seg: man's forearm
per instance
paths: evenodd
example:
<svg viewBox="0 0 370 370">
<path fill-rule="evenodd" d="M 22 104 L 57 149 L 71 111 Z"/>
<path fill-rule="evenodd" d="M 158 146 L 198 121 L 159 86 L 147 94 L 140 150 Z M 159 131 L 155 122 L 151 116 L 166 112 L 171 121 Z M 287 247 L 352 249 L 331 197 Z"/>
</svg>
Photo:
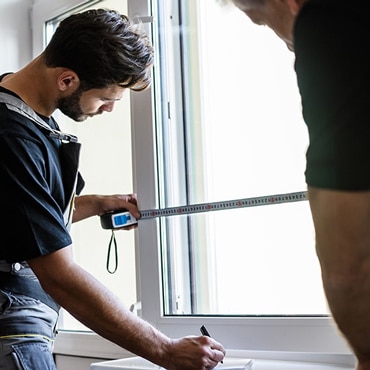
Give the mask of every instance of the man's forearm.
<svg viewBox="0 0 370 370">
<path fill-rule="evenodd" d="M 309 199 L 315 226 L 317 253 L 320 261 L 324 288 L 333 317 L 339 328 L 346 337 L 358 358 L 370 362 L 370 299 L 370 248 L 370 192 L 348 192 L 309 188 Z"/>
<path fill-rule="evenodd" d="M 143 320 L 132 314 L 112 292 L 91 275 L 79 266 L 64 257 L 70 252 L 62 250 L 51 255 L 31 260 L 30 265 L 38 276 L 41 283 L 46 292 L 52 296 L 59 304 L 90 329 L 107 339 L 132 352 L 150 359 L 154 362 L 163 362 L 165 348 L 169 345 L 171 340 Z M 53 266 L 50 270 L 46 265 Z"/>
</svg>

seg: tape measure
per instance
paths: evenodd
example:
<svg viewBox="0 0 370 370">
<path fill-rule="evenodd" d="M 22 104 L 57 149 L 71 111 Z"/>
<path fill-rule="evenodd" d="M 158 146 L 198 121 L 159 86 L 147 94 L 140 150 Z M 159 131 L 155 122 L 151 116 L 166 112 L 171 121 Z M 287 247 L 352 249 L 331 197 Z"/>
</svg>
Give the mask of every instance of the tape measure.
<svg viewBox="0 0 370 370">
<path fill-rule="evenodd" d="M 158 209 L 141 210 L 141 220 L 163 217 L 176 216 L 223 210 L 260 206 L 293 202 L 308 200 L 307 192 L 297 192 L 291 193 L 257 197 L 215 202 L 180 206 Z M 101 224 L 104 229 L 116 229 L 126 227 L 136 223 L 139 221 L 126 210 L 119 210 L 111 213 L 107 213 L 101 216 Z"/>
</svg>

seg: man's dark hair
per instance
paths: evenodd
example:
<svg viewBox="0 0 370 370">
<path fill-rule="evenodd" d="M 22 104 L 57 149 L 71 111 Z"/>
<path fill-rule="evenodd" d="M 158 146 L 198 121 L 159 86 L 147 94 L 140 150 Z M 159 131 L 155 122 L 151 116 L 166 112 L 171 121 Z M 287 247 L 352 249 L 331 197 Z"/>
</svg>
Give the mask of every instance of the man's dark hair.
<svg viewBox="0 0 370 370">
<path fill-rule="evenodd" d="M 61 21 L 52 38 L 43 53 L 45 64 L 49 67 L 63 67 L 73 70 L 78 76 L 81 82 L 81 87 L 85 90 L 96 88 L 104 88 L 114 84 L 140 91 L 147 87 L 151 82 L 150 68 L 154 59 L 152 46 L 146 34 L 141 31 L 138 26 L 133 24 L 128 17 L 120 14 L 113 10 L 95 9 L 72 15 Z"/>
</svg>

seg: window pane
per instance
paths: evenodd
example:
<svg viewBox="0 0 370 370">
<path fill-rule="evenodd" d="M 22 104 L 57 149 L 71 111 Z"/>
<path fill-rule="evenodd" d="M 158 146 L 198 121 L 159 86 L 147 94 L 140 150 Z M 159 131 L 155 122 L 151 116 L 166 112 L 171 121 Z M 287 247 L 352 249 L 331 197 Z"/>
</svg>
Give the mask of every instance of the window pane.
<svg viewBox="0 0 370 370">
<path fill-rule="evenodd" d="M 178 7 L 163 2 L 155 8 L 159 22 L 157 80 L 157 101 L 162 103 L 157 112 L 158 129 L 161 200 L 162 207 L 244 198 L 302 191 L 306 189 L 304 178 L 305 152 L 308 141 L 306 129 L 301 113 L 300 99 L 295 79 L 293 55 L 269 29 L 252 25 L 242 12 L 233 7 L 222 7 L 214 0 L 191 2 L 178 0 Z M 172 217 L 162 220 L 162 259 L 165 313 L 169 315 L 188 314 L 230 315 L 327 315 L 328 311 L 322 288 L 320 271 L 314 248 L 314 235 L 308 201 L 218 212 L 199 215 Z"/>
</svg>

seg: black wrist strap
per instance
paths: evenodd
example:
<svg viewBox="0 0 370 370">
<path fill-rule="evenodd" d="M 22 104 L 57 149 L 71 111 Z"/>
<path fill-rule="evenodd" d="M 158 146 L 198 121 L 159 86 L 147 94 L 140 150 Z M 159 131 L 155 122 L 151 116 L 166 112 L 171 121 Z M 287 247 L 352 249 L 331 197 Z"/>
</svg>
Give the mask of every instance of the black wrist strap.
<svg viewBox="0 0 370 370">
<path fill-rule="evenodd" d="M 117 242 L 115 236 L 114 230 L 112 230 L 112 234 L 109 242 L 107 256 L 106 267 L 107 271 L 111 274 L 114 274 L 116 271 L 118 267 L 118 257 Z M 112 249 L 112 244 L 114 247 L 114 260 L 113 265 L 114 263 L 113 269 L 110 268 L 110 264 Z"/>
</svg>

